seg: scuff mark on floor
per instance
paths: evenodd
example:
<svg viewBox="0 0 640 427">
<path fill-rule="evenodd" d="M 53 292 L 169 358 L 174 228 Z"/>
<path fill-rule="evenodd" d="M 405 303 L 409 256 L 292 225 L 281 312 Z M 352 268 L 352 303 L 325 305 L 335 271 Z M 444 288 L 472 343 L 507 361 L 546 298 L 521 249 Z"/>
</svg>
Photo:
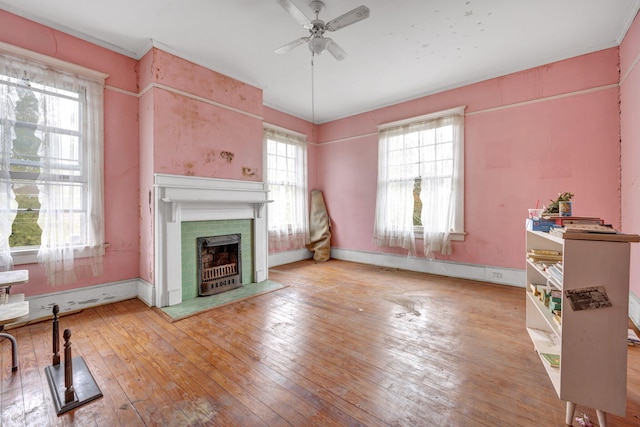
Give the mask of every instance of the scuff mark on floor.
<svg viewBox="0 0 640 427">
<path fill-rule="evenodd" d="M 421 301 L 417 301 L 413 299 L 405 298 L 399 298 L 397 299 L 387 300 L 402 307 L 408 311 L 404 313 L 400 313 L 396 314 L 396 317 L 403 317 L 407 314 L 412 314 L 416 316 L 420 316 L 422 315 L 420 311 L 423 305 Z"/>
</svg>

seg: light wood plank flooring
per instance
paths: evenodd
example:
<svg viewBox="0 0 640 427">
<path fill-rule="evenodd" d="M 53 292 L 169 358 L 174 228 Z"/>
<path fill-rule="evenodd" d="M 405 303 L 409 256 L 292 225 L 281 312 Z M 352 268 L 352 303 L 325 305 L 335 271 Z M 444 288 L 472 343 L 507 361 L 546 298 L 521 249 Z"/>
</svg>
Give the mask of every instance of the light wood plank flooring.
<svg viewBox="0 0 640 427">
<path fill-rule="evenodd" d="M 51 363 L 51 322 L 41 322 L 10 330 L 18 338 L 20 369 L 11 375 L 9 343 L 3 340 L 1 356 L 1 426 L 423 426 L 564 426 L 564 403 L 558 400 L 525 331 L 525 289 L 441 277 L 332 260 L 324 264 L 305 261 L 271 269 L 270 278 L 289 287 L 172 323 L 137 299 L 98 307 L 61 318 L 61 329 L 71 328 L 74 356 L 82 355 L 105 396 L 57 418 L 43 369 Z M 610 426 L 640 426 L 640 347 L 629 347 L 627 417 L 609 416 Z M 578 407 L 578 414 L 586 413 L 596 425 L 595 409 Z"/>
</svg>

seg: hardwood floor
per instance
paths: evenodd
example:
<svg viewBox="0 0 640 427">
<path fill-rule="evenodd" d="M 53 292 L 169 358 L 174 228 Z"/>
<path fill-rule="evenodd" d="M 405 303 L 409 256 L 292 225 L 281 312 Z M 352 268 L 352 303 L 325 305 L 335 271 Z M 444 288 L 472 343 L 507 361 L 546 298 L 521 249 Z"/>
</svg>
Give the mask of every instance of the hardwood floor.
<svg viewBox="0 0 640 427">
<path fill-rule="evenodd" d="M 289 287 L 172 323 L 136 299 L 93 308 L 61 318 L 61 329 L 71 328 L 73 356 L 83 356 L 105 396 L 57 418 L 43 368 L 51 363 L 51 322 L 40 322 L 11 330 L 19 342 L 19 371 L 11 375 L 9 342 L 3 341 L 1 355 L 1 426 L 331 426 L 564 426 L 564 403 L 559 401 L 525 331 L 525 289 L 441 277 L 332 260 L 321 264 L 305 261 L 271 269 L 269 278 Z M 629 347 L 627 417 L 609 416 L 610 426 L 640 426 L 640 347 Z M 586 412 L 596 426 L 596 410 L 578 406 L 577 415 Z"/>
</svg>

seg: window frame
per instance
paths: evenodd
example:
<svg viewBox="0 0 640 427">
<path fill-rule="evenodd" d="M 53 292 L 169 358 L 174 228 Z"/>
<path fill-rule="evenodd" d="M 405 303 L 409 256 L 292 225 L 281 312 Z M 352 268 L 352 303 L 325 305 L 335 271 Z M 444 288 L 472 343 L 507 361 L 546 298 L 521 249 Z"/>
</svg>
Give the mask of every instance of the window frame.
<svg viewBox="0 0 640 427">
<path fill-rule="evenodd" d="M 459 178 L 456 183 L 460 197 L 459 201 L 456 206 L 457 206 L 455 222 L 456 228 L 449 233 L 451 241 L 464 241 L 466 234 L 464 226 L 464 163 L 465 156 L 464 153 L 464 126 L 462 126 L 458 143 L 459 163 Z M 466 105 L 445 110 L 382 124 L 377 127 L 378 131 L 424 122 L 455 115 L 460 115 L 464 116 Z M 424 238 L 424 227 L 421 225 L 413 225 L 415 238 L 420 239 Z"/>
<path fill-rule="evenodd" d="M 303 217 L 296 223 L 288 223 L 286 229 L 286 237 L 292 239 L 294 246 L 290 248 L 291 242 L 283 242 L 276 245 L 276 249 L 281 249 L 285 247 L 292 249 L 296 248 L 295 242 L 300 239 L 300 234 L 303 233 L 304 244 L 308 243 L 309 235 L 309 207 L 308 198 L 309 194 L 308 187 L 308 163 L 307 159 L 308 153 L 306 140 L 307 136 L 303 134 L 284 128 L 275 125 L 264 123 L 263 127 L 264 141 L 264 163 L 265 177 L 264 177 L 266 188 L 269 189 L 271 184 L 269 173 L 269 139 L 268 132 L 279 133 L 291 138 L 297 142 L 289 143 L 281 141 L 275 141 L 279 143 L 295 146 L 295 149 L 299 149 L 303 157 L 295 160 L 302 166 L 301 176 L 296 177 L 297 184 L 295 187 L 301 196 L 302 210 L 298 206 L 299 213 Z M 267 229 L 270 234 L 270 241 L 274 241 L 270 233 L 282 233 L 285 228 L 275 229 L 271 228 L 271 223 L 268 221 Z M 276 205 L 270 204 L 268 209 Z M 297 240 L 294 236 L 298 236 Z"/>
<path fill-rule="evenodd" d="M 27 62 L 48 67 L 61 72 L 76 74 L 83 79 L 104 82 L 109 76 L 108 74 L 90 69 L 85 67 L 5 43 L 0 41 L 0 52 L 11 55 L 20 57 Z M 62 178 L 59 182 L 80 182 L 85 186 L 90 186 L 89 181 L 89 157 L 90 144 L 81 143 L 80 164 L 80 175 L 64 175 L 67 179 Z M 14 265 L 38 263 L 37 255 L 41 245 L 33 245 L 31 246 L 22 246 L 10 247 Z M 74 247 L 74 258 L 92 257 L 96 255 L 96 251 L 84 244 Z M 82 118 L 84 119 L 90 105 L 86 101 L 84 91 L 78 92 Z M 35 173 L 10 171 L 11 180 L 20 179 L 20 175 L 35 175 Z M 86 195 L 83 199 L 84 212 L 89 212 L 88 199 Z M 101 252 L 109 245 L 103 241 Z M 69 132 L 61 129 L 61 135 Z M 104 198 L 104 187 L 100 196 Z M 104 209 L 100 214 L 104 217 Z M 99 157 L 104 157 L 104 151 Z M 81 130 L 78 136 L 83 135 Z M 88 223 L 89 217 L 84 222 Z M 36 175 L 34 182 L 38 179 Z M 86 223 L 83 228 L 87 228 Z"/>
</svg>

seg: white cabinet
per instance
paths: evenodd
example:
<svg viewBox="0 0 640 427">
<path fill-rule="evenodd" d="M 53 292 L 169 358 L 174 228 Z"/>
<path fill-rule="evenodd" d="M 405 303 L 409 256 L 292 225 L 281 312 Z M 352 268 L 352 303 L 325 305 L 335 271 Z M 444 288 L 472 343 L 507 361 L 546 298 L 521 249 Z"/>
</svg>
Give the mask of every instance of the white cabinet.
<svg viewBox="0 0 640 427">
<path fill-rule="evenodd" d="M 629 282 L 629 241 L 637 241 L 637 236 L 622 237 L 629 235 L 595 236 L 578 233 L 562 237 L 543 232 L 527 231 L 526 245 L 528 252 L 532 250 L 554 250 L 562 254 L 562 274 L 558 280 L 547 271 L 527 258 L 527 272 L 526 327 L 538 353 L 560 354 L 560 367 L 552 367 L 540 357 L 559 398 L 567 403 L 566 422 L 571 425 L 576 404 L 597 409 L 600 426 L 606 426 L 606 412 L 625 416 L 626 398 L 627 346 Z M 593 287 L 603 287 L 611 305 L 606 307 L 576 310 L 572 309 L 566 291 L 581 290 Z M 550 309 L 532 293 L 530 283 L 547 285 L 549 289 L 559 290 L 562 296 L 561 324 L 556 321 Z M 593 238 L 616 240 L 589 240 Z"/>
</svg>

